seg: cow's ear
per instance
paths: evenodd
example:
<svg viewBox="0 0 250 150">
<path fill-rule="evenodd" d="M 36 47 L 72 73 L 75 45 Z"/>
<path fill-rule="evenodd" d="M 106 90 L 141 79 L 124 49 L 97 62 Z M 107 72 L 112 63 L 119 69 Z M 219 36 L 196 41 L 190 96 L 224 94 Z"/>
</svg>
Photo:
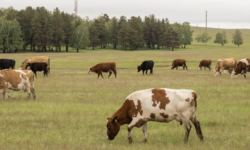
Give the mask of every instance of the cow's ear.
<svg viewBox="0 0 250 150">
<path fill-rule="evenodd" d="M 112 121 L 114 123 L 116 123 L 118 119 L 118 116 L 115 116 Z"/>
</svg>

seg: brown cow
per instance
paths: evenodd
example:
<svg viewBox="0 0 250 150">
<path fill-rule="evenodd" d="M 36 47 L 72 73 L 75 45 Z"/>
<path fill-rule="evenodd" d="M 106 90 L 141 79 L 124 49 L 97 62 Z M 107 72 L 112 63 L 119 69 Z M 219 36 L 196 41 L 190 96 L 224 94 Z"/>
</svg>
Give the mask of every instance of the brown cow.
<svg viewBox="0 0 250 150">
<path fill-rule="evenodd" d="M 172 69 L 176 68 L 177 71 L 178 67 L 179 66 L 183 66 L 183 70 L 186 68 L 187 71 L 188 69 L 186 65 L 186 60 L 184 59 L 175 59 L 172 64 L 171 70 Z"/>
<path fill-rule="evenodd" d="M 162 88 L 154 88 L 134 92 L 127 97 L 120 109 L 113 114 L 110 118 L 107 118 L 107 135 L 109 140 L 113 140 L 118 133 L 122 125 L 128 124 L 128 139 L 130 143 L 132 142 L 131 131 L 134 127 L 142 127 L 144 135 L 144 142 L 148 141 L 147 140 L 147 121 L 163 122 L 167 123 L 173 120 L 177 121 L 184 125 L 186 133 L 184 139 L 185 144 L 188 140 L 189 135 L 192 125 L 191 127 L 190 120 L 195 127 L 197 135 L 202 142 L 204 140 L 201 129 L 200 124 L 196 116 L 197 112 L 197 95 L 194 90 L 180 89 L 181 90 Z"/>
<path fill-rule="evenodd" d="M 108 79 L 111 75 L 113 70 L 114 75 L 115 73 L 115 79 L 116 77 L 116 73 L 117 75 L 116 68 L 116 63 L 114 62 L 109 62 L 105 63 L 100 63 L 90 68 L 89 67 L 89 72 L 88 72 L 90 75 L 90 72 L 94 72 L 98 74 L 98 79 L 101 74 L 102 78 L 103 78 L 102 72 L 109 72 L 109 74 Z"/>
<path fill-rule="evenodd" d="M 211 65 L 212 61 L 209 59 L 203 59 L 200 63 L 198 69 L 198 70 L 202 70 L 202 68 L 203 66 L 206 71 L 206 67 L 210 69 L 208 70 L 211 70 Z"/>
<path fill-rule="evenodd" d="M 237 74 L 243 74 L 246 79 L 246 73 L 247 71 L 250 72 L 250 58 L 243 58 L 245 59 L 241 59 L 238 63 L 235 69 L 231 75 L 231 79 L 232 78 L 237 76 Z"/>
<path fill-rule="evenodd" d="M 221 71 L 224 70 L 229 70 L 227 71 L 231 74 L 234 69 L 236 64 L 235 65 L 235 60 L 231 58 L 227 58 L 229 59 L 219 59 L 216 64 L 215 69 L 213 71 L 215 77 L 219 71 L 220 75 L 221 75 Z"/>
</svg>

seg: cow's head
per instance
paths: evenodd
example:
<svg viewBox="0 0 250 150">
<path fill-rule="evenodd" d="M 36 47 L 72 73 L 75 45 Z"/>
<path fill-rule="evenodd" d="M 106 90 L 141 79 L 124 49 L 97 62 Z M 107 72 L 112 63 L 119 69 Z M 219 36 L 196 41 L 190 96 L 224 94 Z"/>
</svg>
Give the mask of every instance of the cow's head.
<svg viewBox="0 0 250 150">
<path fill-rule="evenodd" d="M 31 63 L 26 63 L 26 67 L 24 68 L 28 69 L 26 68 L 31 67 Z"/>
<path fill-rule="evenodd" d="M 232 71 L 231 76 L 231 78 L 233 78 L 237 77 L 237 73 L 234 71 Z"/>
<path fill-rule="evenodd" d="M 89 68 L 88 74 L 90 74 L 92 72 L 92 68 Z"/>
<path fill-rule="evenodd" d="M 198 72 L 199 71 L 203 69 L 200 67 L 197 68 Z"/>
<path fill-rule="evenodd" d="M 118 133 L 120 129 L 120 125 L 117 120 L 118 118 L 118 116 L 113 117 L 115 118 L 107 118 L 107 123 L 106 128 L 107 126 L 107 132 L 108 140 L 113 140 Z"/>
<path fill-rule="evenodd" d="M 172 71 L 174 68 L 174 66 L 171 66 Z"/>
<path fill-rule="evenodd" d="M 218 73 L 218 72 L 215 68 L 213 71 L 215 77 Z"/>
<path fill-rule="evenodd" d="M 141 66 L 137 66 L 138 71 L 139 73 L 142 69 Z"/>
</svg>

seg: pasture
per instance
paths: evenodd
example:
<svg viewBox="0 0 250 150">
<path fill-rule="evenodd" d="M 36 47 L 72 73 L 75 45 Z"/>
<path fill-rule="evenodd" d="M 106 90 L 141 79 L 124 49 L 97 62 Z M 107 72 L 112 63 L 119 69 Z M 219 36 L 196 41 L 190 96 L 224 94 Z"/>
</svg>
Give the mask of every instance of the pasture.
<svg viewBox="0 0 250 150">
<path fill-rule="evenodd" d="M 29 53 L 1 54 L 1 58 L 10 58 L 16 60 L 16 69 L 20 66 L 22 61 L 27 57 L 32 56 L 40 56 L 45 55 L 50 57 L 51 61 L 51 71 L 48 77 L 43 77 L 42 73 L 38 72 L 38 78 L 35 78 L 36 100 L 26 100 L 26 93 L 11 91 L 12 101 L 5 100 L 0 102 L 0 145 L 1 149 L 137 149 L 186 149 L 250 149 L 250 102 L 249 98 L 250 86 L 250 73 L 247 74 L 247 79 L 240 75 L 236 79 L 231 79 L 228 73 L 214 77 L 212 71 L 196 71 L 201 59 L 213 59 L 212 68 L 214 68 L 216 60 L 233 56 L 238 60 L 246 57 L 250 57 L 250 53 L 247 43 L 239 48 L 231 44 L 222 48 L 219 44 L 205 46 L 196 43 L 184 49 L 178 49 L 177 51 L 157 50 L 122 51 L 116 50 L 84 50 L 79 53 Z M 127 125 L 122 126 L 121 130 L 113 141 L 108 141 L 106 134 L 106 118 L 110 116 L 121 107 L 126 97 L 131 93 L 138 90 L 152 88 L 161 88 L 161 87 L 177 89 L 192 89 L 196 91 L 198 98 L 198 106 L 197 117 L 201 124 L 202 131 L 204 136 L 204 142 L 200 142 L 197 136 L 193 124 L 188 143 L 184 145 L 184 126 L 175 121 L 168 123 L 148 122 L 148 142 L 144 145 L 143 138 L 142 128 L 134 128 L 132 131 L 133 143 L 129 144 L 127 138 Z M 91 73 L 91 75 L 87 74 L 88 68 L 93 66 L 101 62 L 107 62 L 112 61 L 116 62 L 117 72 L 118 72 L 116 80 L 113 74 L 107 79 L 108 73 L 103 73 L 105 79 L 97 79 L 97 74 Z M 140 65 L 143 60 L 155 60 L 154 75 L 147 76 L 137 72 L 137 65 Z M 188 71 L 183 71 L 181 66 L 178 70 L 171 70 L 170 67 L 174 58 L 185 58 L 187 61 Z"/>
</svg>

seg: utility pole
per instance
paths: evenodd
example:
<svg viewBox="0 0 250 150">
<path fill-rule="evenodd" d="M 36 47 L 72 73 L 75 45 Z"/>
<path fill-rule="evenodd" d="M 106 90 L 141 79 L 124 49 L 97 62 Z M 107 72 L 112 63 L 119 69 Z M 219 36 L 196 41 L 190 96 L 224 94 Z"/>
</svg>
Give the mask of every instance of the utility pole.
<svg viewBox="0 0 250 150">
<path fill-rule="evenodd" d="M 205 42 L 205 46 L 207 42 L 207 11 L 206 9 L 206 13 L 205 18 L 206 16 L 205 21 L 205 30 L 206 36 L 205 39 L 206 37 Z"/>
<path fill-rule="evenodd" d="M 74 8 L 75 14 L 75 18 L 77 18 L 78 8 L 78 0 L 75 0 L 75 10 Z"/>
</svg>

